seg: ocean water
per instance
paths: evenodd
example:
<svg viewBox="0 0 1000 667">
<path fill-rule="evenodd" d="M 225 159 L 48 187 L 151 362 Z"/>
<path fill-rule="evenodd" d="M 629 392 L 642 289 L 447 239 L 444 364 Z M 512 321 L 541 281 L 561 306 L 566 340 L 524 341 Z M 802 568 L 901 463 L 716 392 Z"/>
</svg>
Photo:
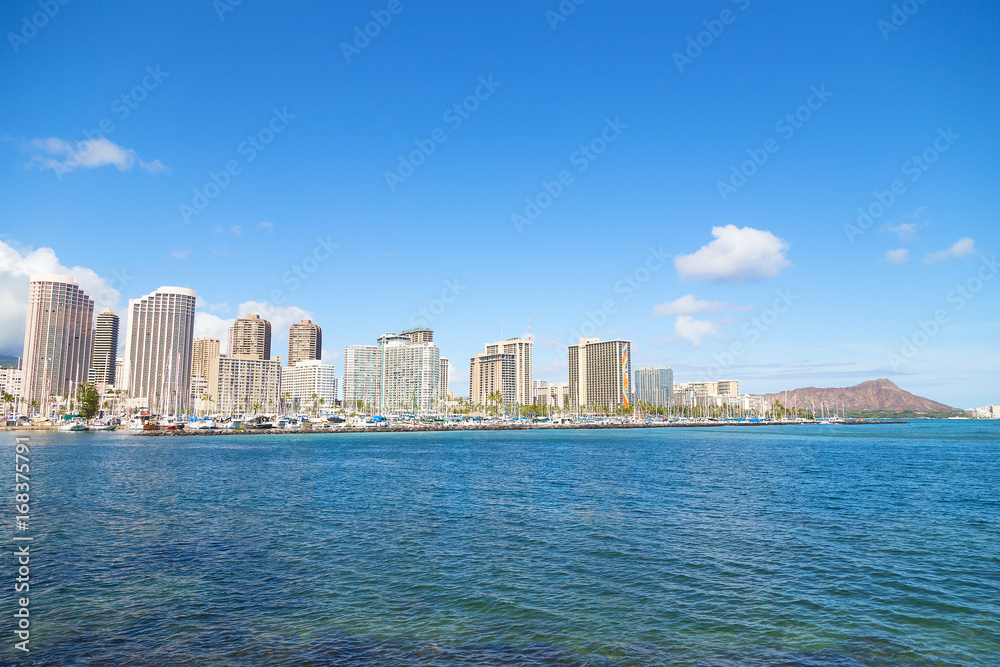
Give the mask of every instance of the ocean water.
<svg viewBox="0 0 1000 667">
<path fill-rule="evenodd" d="M 148 438 L 121 433 L 53 433 L 31 437 L 31 527 L 21 534 L 13 529 L 13 434 L 0 434 L 0 469 L 8 471 L 0 609 L 0 661 L 42 665 L 406 665 L 1000 666 L 1000 423 L 950 421 L 899 425 L 684 429 Z M 26 657 L 14 648 L 14 534 L 31 535 L 31 653 Z"/>
</svg>

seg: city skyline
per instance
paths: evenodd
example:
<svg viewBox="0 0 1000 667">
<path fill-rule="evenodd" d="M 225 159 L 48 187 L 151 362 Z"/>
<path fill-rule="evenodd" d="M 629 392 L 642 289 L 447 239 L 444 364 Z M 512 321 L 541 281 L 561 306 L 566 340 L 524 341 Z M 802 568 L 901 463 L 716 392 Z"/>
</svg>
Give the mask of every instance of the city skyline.
<svg viewBox="0 0 1000 667">
<path fill-rule="evenodd" d="M 892 22 L 893 5 L 814 9 L 804 18 L 792 3 L 765 5 L 741 1 L 712 7 L 636 4 L 629 12 L 588 2 L 553 20 L 557 8 L 515 3 L 471 13 L 408 4 L 361 49 L 353 39 L 385 4 L 321 8 L 308 24 L 291 11 L 239 5 L 220 16 L 210 7 L 146 8 L 141 19 L 109 4 L 113 29 L 69 5 L 24 43 L 7 41 L 3 71 L 19 102 L 0 111 L 0 195 L 5 202 L 0 251 L 0 354 L 22 356 L 30 273 L 72 275 L 96 303 L 125 319 L 128 301 L 166 284 L 198 290 L 194 335 L 222 339 L 235 318 L 257 313 L 274 324 L 273 351 L 284 353 L 290 323 L 308 319 L 324 328 L 322 358 L 343 368 L 343 350 L 401 326 L 434 328 L 454 393 L 468 396 L 467 360 L 495 340 L 532 335 L 535 379 L 567 382 L 566 348 L 582 337 L 632 340 L 632 367 L 671 366 L 678 382 L 740 377 L 744 391 L 763 393 L 809 386 L 845 386 L 880 377 L 958 408 L 996 403 L 998 295 L 995 230 L 998 89 L 995 69 L 997 17 L 985 8 L 924 4 L 900 26 Z M 297 33 L 298 44 L 277 54 L 260 44 L 270 26 Z M 37 5 L 14 2 L 0 10 L 0 21 L 15 32 Z M 84 39 L 103 39 L 114 46 L 93 53 Z M 187 35 L 168 44 L 152 37 L 165 32 Z M 942 39 L 943 28 L 966 39 Z"/>
</svg>

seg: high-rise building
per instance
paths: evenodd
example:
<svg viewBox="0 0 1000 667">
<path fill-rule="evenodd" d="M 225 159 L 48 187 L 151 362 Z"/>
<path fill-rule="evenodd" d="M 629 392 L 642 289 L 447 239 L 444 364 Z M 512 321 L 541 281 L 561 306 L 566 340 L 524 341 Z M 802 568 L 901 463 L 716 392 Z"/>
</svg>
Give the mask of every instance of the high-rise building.
<svg viewBox="0 0 1000 667">
<path fill-rule="evenodd" d="M 672 404 L 673 382 L 673 373 L 671 367 L 646 367 L 636 369 L 634 373 L 634 389 L 636 402 L 654 407 L 668 407 Z"/>
<path fill-rule="evenodd" d="M 322 356 L 322 328 L 309 320 L 305 319 L 292 324 L 289 331 L 289 353 L 287 362 L 289 367 L 295 366 L 299 361 L 310 360 L 320 360 Z"/>
<path fill-rule="evenodd" d="M 197 412 L 210 412 L 214 409 L 217 397 L 210 387 L 208 378 L 210 369 L 220 355 L 221 340 L 214 338 L 196 338 L 193 342 L 193 347 L 191 369 L 191 394 L 192 404 Z"/>
<path fill-rule="evenodd" d="M 96 318 L 93 349 L 90 371 L 91 381 L 102 389 L 109 386 L 113 387 L 115 383 L 119 328 L 119 317 L 112 312 L 109 308 L 105 308 Z"/>
<path fill-rule="evenodd" d="M 351 409 L 359 409 L 359 404 L 362 409 L 372 408 L 377 405 L 377 391 L 380 375 L 380 354 L 379 347 L 374 345 L 349 345 L 345 347 L 344 366 L 343 402 L 345 407 Z"/>
<path fill-rule="evenodd" d="M 344 405 L 356 409 L 359 402 L 381 412 L 426 412 L 432 409 L 440 399 L 440 350 L 431 342 L 414 343 L 409 335 L 389 333 L 379 337 L 376 346 L 352 345 L 345 348 L 344 373 Z"/>
<path fill-rule="evenodd" d="M 253 355 L 258 359 L 267 360 L 271 358 L 271 323 L 255 314 L 249 314 L 243 318 L 237 318 L 229 332 L 229 356 L 244 355 Z"/>
<path fill-rule="evenodd" d="M 72 277 L 52 274 L 37 274 L 30 277 L 27 321 L 25 332 L 22 391 L 29 410 L 40 409 L 44 415 L 49 412 L 51 396 L 71 396 L 79 384 L 87 381 L 92 352 L 93 336 L 94 301 L 82 291 Z"/>
<path fill-rule="evenodd" d="M 434 330 L 424 327 L 406 330 L 401 332 L 400 335 L 407 337 L 414 343 L 433 343 Z"/>
<path fill-rule="evenodd" d="M 196 298 L 196 290 L 179 287 L 161 287 L 157 290 L 139 299 L 130 299 L 126 331 L 124 372 L 127 390 L 132 407 L 144 407 L 164 414 L 172 410 L 175 414 L 189 409 Z"/>
<path fill-rule="evenodd" d="M 492 396 L 499 391 L 502 399 L 502 404 L 509 407 L 516 403 L 517 389 L 516 355 L 512 354 L 502 354 L 498 353 L 490 354 L 478 353 L 470 359 L 470 404 L 483 406 L 493 404 Z"/>
<path fill-rule="evenodd" d="M 520 338 L 513 338 L 485 345 L 485 355 L 509 354 L 514 355 L 514 392 L 513 403 L 521 405 L 530 405 L 533 399 L 532 374 L 532 341 Z"/>
<path fill-rule="evenodd" d="M 383 411 L 428 412 L 437 404 L 440 394 L 440 349 L 431 342 L 414 343 L 409 336 L 388 334 L 379 339 L 380 355 L 379 402 Z"/>
<path fill-rule="evenodd" d="M 619 407 L 630 407 L 631 353 L 631 342 L 623 340 L 601 341 L 596 338 L 579 338 L 579 344 L 568 346 L 569 387 L 571 408 L 575 410 L 581 408 L 613 410 Z"/>
<path fill-rule="evenodd" d="M 298 412 L 309 412 L 331 410 L 336 407 L 338 391 L 335 367 L 331 364 L 324 364 L 319 360 L 303 360 L 282 369 L 282 396 L 284 405 Z"/>
<path fill-rule="evenodd" d="M 127 384 L 124 369 L 124 358 L 120 357 L 116 360 L 115 381 L 113 388 L 117 391 L 125 391 L 127 388 Z"/>
<path fill-rule="evenodd" d="M 439 395 L 440 400 L 445 401 L 449 399 L 449 390 L 448 386 L 449 382 L 449 365 L 450 359 L 441 357 L 440 359 L 439 386 L 440 390 Z"/>
<path fill-rule="evenodd" d="M 207 377 L 209 369 L 214 361 L 220 354 L 221 340 L 213 338 L 197 338 L 193 340 L 192 357 L 192 363 L 191 372 L 192 376 L 198 376 Z"/>
<path fill-rule="evenodd" d="M 8 394 L 14 397 L 15 401 L 15 406 L 9 407 L 20 407 L 20 400 L 23 395 L 23 370 L 18 368 L 0 368 L 0 394 Z M 8 407 L 4 405 L 4 410 Z"/>
<path fill-rule="evenodd" d="M 213 397 L 214 408 L 218 412 L 225 415 L 241 414 L 246 415 L 269 414 L 278 412 L 280 405 L 282 364 L 280 356 L 273 359 L 260 359 L 256 353 L 247 355 L 219 356 L 209 367 L 208 390 Z"/>
<path fill-rule="evenodd" d="M 191 404 L 194 411 L 200 414 L 214 411 L 216 400 L 216 396 L 211 392 L 207 375 L 191 375 Z"/>
</svg>

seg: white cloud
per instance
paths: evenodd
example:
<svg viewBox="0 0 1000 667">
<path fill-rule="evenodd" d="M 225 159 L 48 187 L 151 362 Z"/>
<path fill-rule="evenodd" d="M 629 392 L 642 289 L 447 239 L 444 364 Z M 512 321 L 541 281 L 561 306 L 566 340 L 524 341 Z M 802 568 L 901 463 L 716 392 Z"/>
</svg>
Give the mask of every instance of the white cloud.
<svg viewBox="0 0 1000 667">
<path fill-rule="evenodd" d="M 230 233 L 236 236 L 242 236 L 242 227 L 234 224 L 230 228 Z"/>
<path fill-rule="evenodd" d="M 82 266 L 67 267 L 60 263 L 53 249 L 45 247 L 36 249 L 22 248 L 0 241 L 0 354 L 22 355 L 27 309 L 29 276 L 38 273 L 60 274 L 72 276 L 87 295 L 95 300 L 95 314 L 108 307 L 121 316 L 119 292 L 93 270 Z"/>
<path fill-rule="evenodd" d="M 171 253 L 171 257 L 175 259 L 182 260 L 187 259 L 191 251 L 188 249 L 175 248 Z"/>
<path fill-rule="evenodd" d="M 785 255 L 789 244 L 770 232 L 747 227 L 739 228 L 732 224 L 722 227 L 713 227 L 711 233 L 716 239 L 692 254 L 675 256 L 674 261 L 679 277 L 692 280 L 741 281 L 778 276 L 782 269 L 790 265 Z"/>
<path fill-rule="evenodd" d="M 676 319 L 674 328 L 672 333 L 677 339 L 686 340 L 691 343 L 692 347 L 700 347 L 703 338 L 708 337 L 721 338 L 722 333 L 719 327 L 716 323 L 705 320 L 699 320 L 689 315 L 682 315 Z"/>
<path fill-rule="evenodd" d="M 220 353 L 228 353 L 228 332 L 234 322 L 234 318 L 223 318 L 213 314 L 201 311 L 196 311 L 195 315 L 194 334 L 196 338 L 214 338 L 221 340 Z"/>
<path fill-rule="evenodd" d="M 265 230 L 270 235 L 273 231 L 273 223 L 268 221 L 261 221 L 257 223 L 257 227 Z"/>
<path fill-rule="evenodd" d="M 901 223 L 895 224 L 891 223 L 887 223 L 881 227 L 881 230 L 895 234 L 899 237 L 900 242 L 905 242 L 915 238 L 919 223 L 913 222 L 911 223 Z"/>
<path fill-rule="evenodd" d="M 928 265 L 951 259 L 959 259 L 975 252 L 974 240 L 968 237 L 961 239 L 948 248 L 944 250 L 926 254 L 923 259 L 923 264 Z"/>
<path fill-rule="evenodd" d="M 725 302 L 699 300 L 692 293 L 671 301 L 656 305 L 652 313 L 653 317 L 709 312 L 719 310 L 752 310 L 753 307 L 733 306 Z"/>
<path fill-rule="evenodd" d="M 894 249 L 886 251 L 884 261 L 891 264 L 902 264 L 909 260 L 909 250 L 904 248 Z"/>
<path fill-rule="evenodd" d="M 141 160 L 134 149 L 125 148 L 105 138 L 91 139 L 75 142 L 52 137 L 43 139 L 32 139 L 22 144 L 22 150 L 35 153 L 28 162 L 28 166 L 43 169 L 52 169 L 59 175 L 70 172 L 78 168 L 95 168 L 112 165 L 122 172 L 129 171 L 137 164 L 141 170 L 155 174 L 171 171 L 160 160 L 146 161 Z"/>
<path fill-rule="evenodd" d="M 456 384 L 463 384 L 467 386 L 469 381 L 469 369 L 467 368 L 463 370 L 458 369 L 454 363 L 449 358 L 448 369 L 448 381 L 449 387 Z"/>
<path fill-rule="evenodd" d="M 225 313 L 229 312 L 229 306 L 227 302 L 223 302 L 216 304 L 209 303 L 203 297 L 199 296 L 197 298 L 196 307 L 214 313 L 221 311 Z"/>
</svg>

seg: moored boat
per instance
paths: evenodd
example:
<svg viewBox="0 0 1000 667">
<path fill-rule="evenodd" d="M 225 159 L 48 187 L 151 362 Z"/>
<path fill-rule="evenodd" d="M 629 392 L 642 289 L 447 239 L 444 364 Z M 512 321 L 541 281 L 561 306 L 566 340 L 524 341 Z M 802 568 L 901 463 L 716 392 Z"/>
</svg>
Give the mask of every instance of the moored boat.
<svg viewBox="0 0 1000 667">
<path fill-rule="evenodd" d="M 87 431 L 88 429 L 85 421 L 80 416 L 68 416 L 58 427 L 58 431 L 69 432 Z"/>
</svg>

